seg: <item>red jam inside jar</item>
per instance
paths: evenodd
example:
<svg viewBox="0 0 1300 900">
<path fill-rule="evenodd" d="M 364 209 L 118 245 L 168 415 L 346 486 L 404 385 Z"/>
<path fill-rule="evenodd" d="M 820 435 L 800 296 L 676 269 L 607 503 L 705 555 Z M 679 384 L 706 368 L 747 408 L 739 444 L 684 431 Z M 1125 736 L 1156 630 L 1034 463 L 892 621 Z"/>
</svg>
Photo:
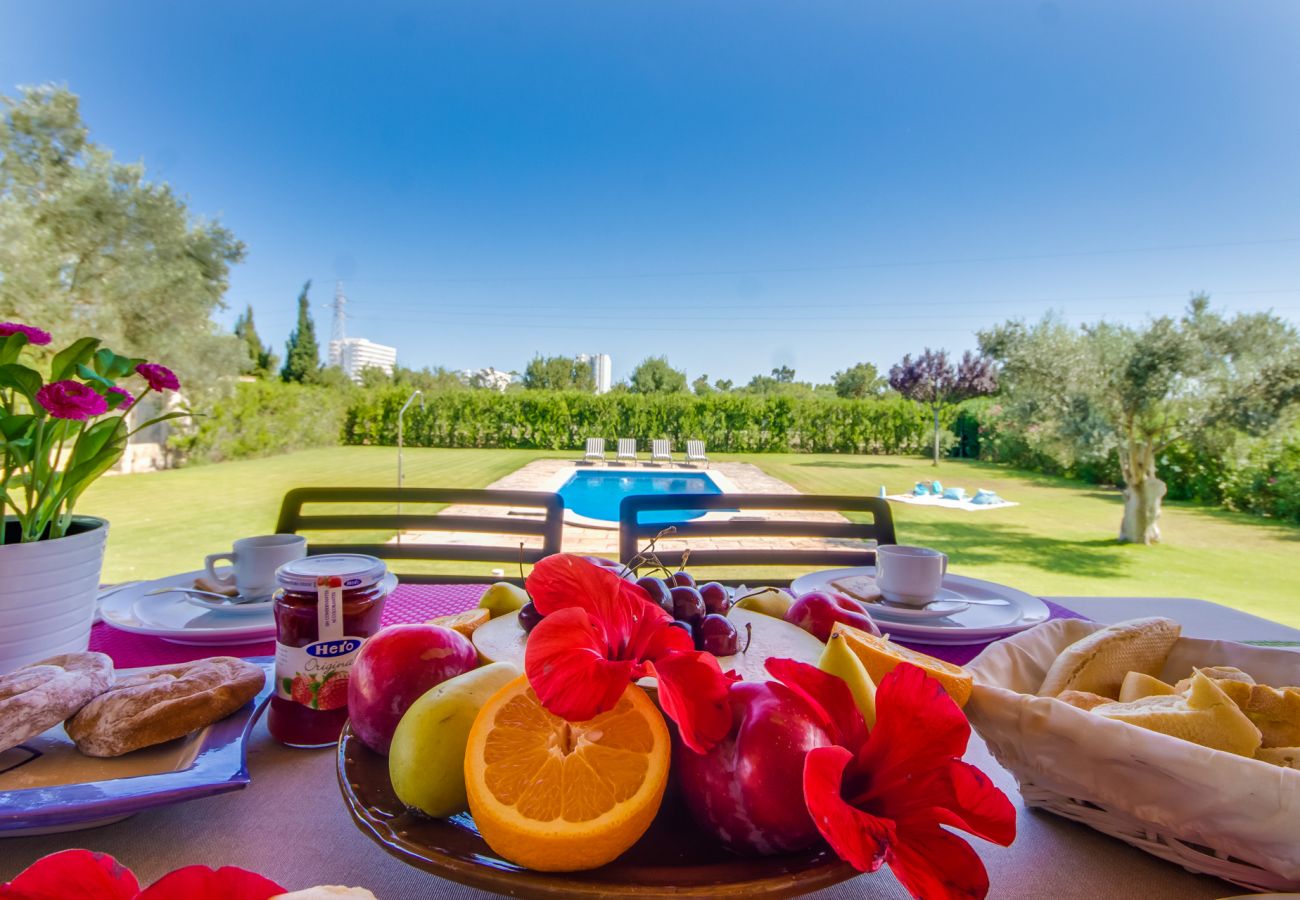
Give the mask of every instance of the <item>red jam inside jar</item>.
<svg viewBox="0 0 1300 900">
<path fill-rule="evenodd" d="M 347 719 L 347 689 L 351 665 L 364 640 L 379 630 L 384 600 L 394 584 L 383 561 L 371 556 L 352 554 L 332 554 L 302 558 L 285 564 L 276 574 L 279 587 L 272 605 L 277 628 L 275 686 L 268 713 L 268 729 L 275 739 L 289 746 L 307 748 L 323 747 L 335 744 Z"/>
</svg>

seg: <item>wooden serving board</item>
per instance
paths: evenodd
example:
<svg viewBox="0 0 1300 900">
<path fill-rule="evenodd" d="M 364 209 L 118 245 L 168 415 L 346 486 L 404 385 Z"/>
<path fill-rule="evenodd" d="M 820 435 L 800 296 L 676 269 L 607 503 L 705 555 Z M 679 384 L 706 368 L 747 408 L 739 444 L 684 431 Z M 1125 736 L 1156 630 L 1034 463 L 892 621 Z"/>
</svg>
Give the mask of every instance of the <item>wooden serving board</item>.
<svg viewBox="0 0 1300 900">
<path fill-rule="evenodd" d="M 764 662 L 770 658 L 789 658 L 815 665 L 826 646 L 806 631 L 777 618 L 748 610 L 732 608 L 728 616 L 740 631 L 741 647 L 745 646 L 747 625 L 752 628 L 752 639 L 746 652 L 718 658 L 723 671 L 734 670 L 748 681 L 768 680 Z M 473 631 L 472 640 L 484 662 L 512 662 L 523 668 L 527 635 L 517 622 L 517 613 L 512 612 L 495 618 Z"/>
</svg>

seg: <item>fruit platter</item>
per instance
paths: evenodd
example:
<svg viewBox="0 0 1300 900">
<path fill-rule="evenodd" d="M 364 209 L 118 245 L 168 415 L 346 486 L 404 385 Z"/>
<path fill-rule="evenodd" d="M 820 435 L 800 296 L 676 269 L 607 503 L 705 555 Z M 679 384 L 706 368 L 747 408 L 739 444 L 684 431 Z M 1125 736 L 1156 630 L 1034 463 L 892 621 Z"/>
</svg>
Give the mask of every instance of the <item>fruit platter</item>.
<svg viewBox="0 0 1300 900">
<path fill-rule="evenodd" d="M 348 725 L 337 747 L 338 781 L 356 825 L 392 855 L 441 877 L 514 896 L 541 897 L 792 897 L 888 866 L 914 897 L 983 897 L 989 889 L 983 863 L 952 827 L 1005 846 L 1015 838 L 1015 808 L 983 773 L 961 760 L 971 729 L 959 707 L 970 697 L 971 678 L 959 667 L 907 650 L 881 637 L 864 606 L 820 591 L 797 599 L 778 589 L 733 590 L 664 569 L 650 556 L 633 568 L 592 557 L 558 554 L 539 561 L 521 587 L 502 582 L 487 589 L 479 609 L 423 624 L 390 626 L 364 642 L 348 682 Z"/>
</svg>

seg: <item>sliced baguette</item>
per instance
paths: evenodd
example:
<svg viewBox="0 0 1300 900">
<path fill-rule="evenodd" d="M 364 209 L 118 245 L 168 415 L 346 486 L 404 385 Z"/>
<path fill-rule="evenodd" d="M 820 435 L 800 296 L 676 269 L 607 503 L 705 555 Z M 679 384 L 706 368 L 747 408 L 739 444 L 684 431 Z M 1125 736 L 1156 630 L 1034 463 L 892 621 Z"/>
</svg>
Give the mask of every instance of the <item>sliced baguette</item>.
<svg viewBox="0 0 1300 900">
<path fill-rule="evenodd" d="M 1130 670 L 1157 677 L 1181 631 L 1179 624 L 1167 618 L 1152 617 L 1131 620 L 1108 626 L 1085 637 L 1066 648 L 1052 664 L 1039 690 L 1041 696 L 1056 696 L 1066 690 L 1076 690 L 1116 698 L 1125 677 Z"/>
<path fill-rule="evenodd" d="M 1218 685 L 1198 672 L 1193 678 L 1190 690 L 1185 694 L 1146 697 L 1129 703 L 1110 703 L 1094 707 L 1092 713 L 1216 749 L 1251 758 L 1260 749 L 1262 738 L 1259 730 Z"/>
<path fill-rule="evenodd" d="M 1142 672 L 1130 671 L 1124 678 L 1119 693 L 1119 701 L 1125 703 L 1134 701 L 1149 696 L 1166 696 L 1178 693 L 1174 687 L 1152 676 Z"/>
</svg>

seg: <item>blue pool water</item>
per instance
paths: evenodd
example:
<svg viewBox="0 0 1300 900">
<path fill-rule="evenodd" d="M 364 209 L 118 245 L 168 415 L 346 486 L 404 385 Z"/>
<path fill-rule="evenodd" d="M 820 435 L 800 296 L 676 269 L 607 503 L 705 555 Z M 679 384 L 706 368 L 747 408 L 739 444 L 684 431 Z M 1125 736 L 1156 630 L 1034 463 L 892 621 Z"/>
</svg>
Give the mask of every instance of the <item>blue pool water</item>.
<svg viewBox="0 0 1300 900">
<path fill-rule="evenodd" d="M 651 494 L 722 494 L 721 490 L 706 473 L 625 473 L 614 471 L 581 471 L 575 473 L 558 491 L 567 508 L 583 516 L 604 521 L 618 522 L 620 502 L 625 496 Z M 706 514 L 704 510 L 673 510 L 642 512 L 638 521 L 644 523 L 668 523 L 698 518 Z"/>
</svg>

